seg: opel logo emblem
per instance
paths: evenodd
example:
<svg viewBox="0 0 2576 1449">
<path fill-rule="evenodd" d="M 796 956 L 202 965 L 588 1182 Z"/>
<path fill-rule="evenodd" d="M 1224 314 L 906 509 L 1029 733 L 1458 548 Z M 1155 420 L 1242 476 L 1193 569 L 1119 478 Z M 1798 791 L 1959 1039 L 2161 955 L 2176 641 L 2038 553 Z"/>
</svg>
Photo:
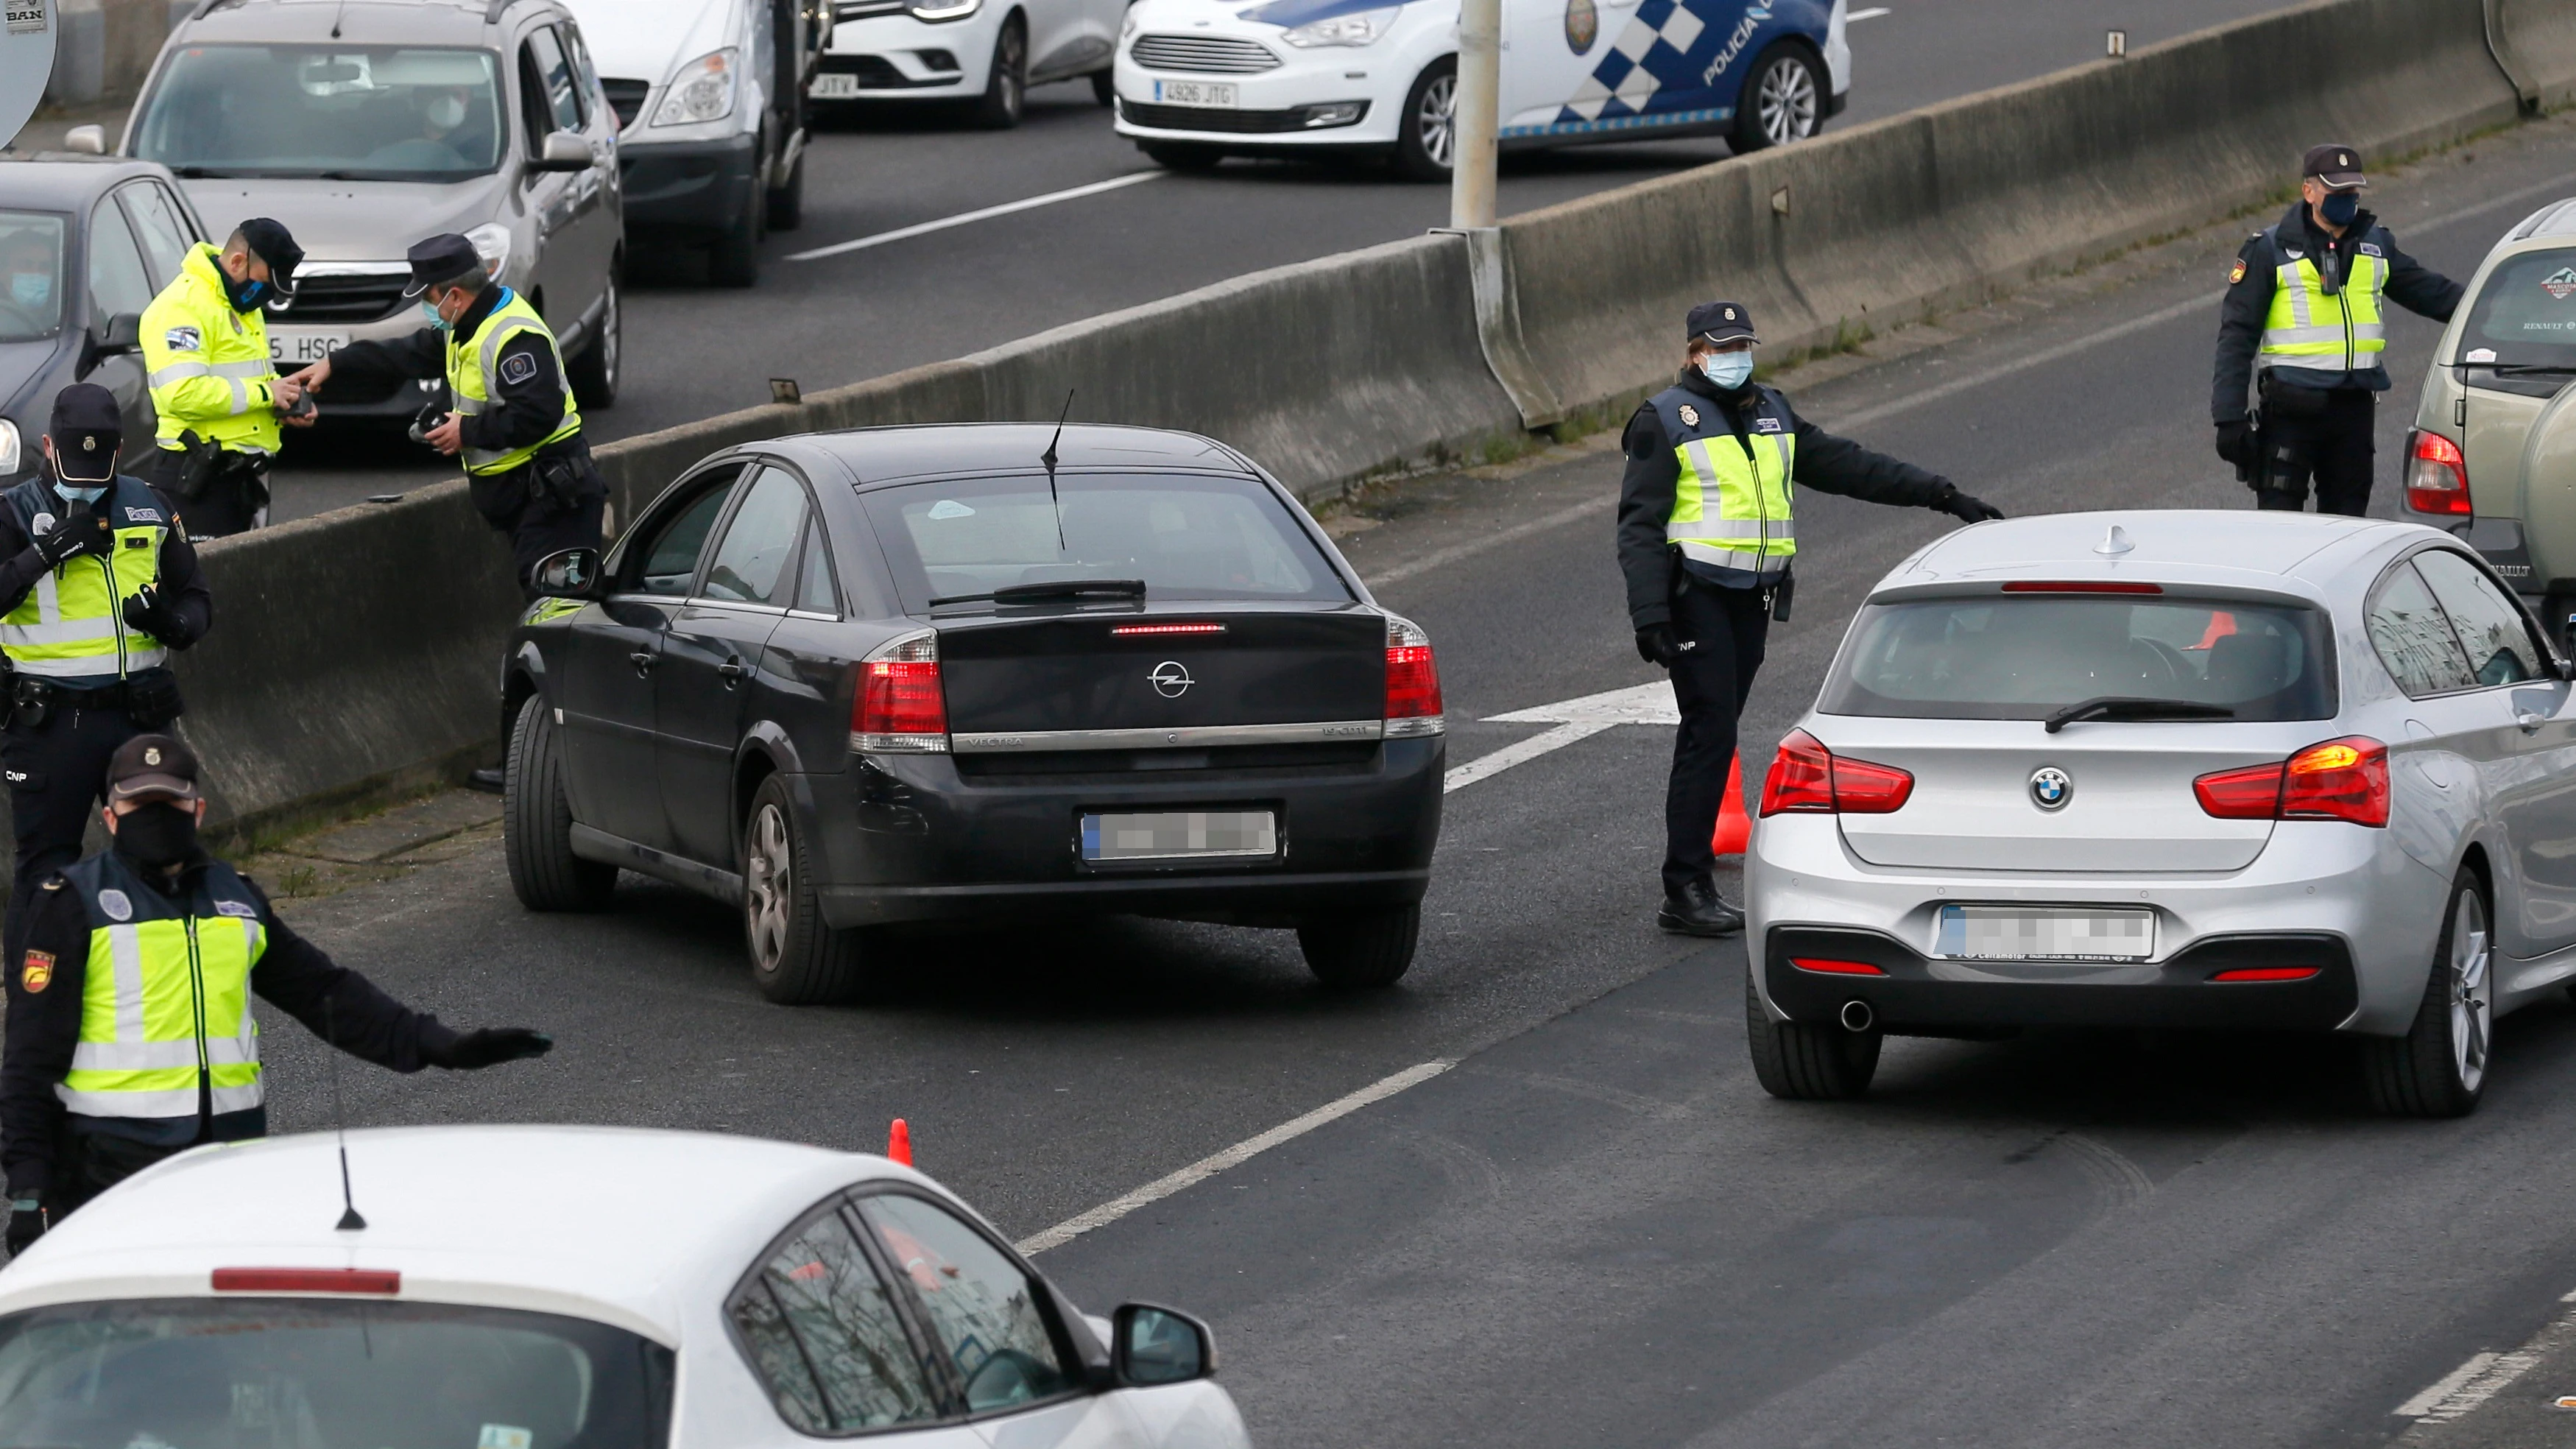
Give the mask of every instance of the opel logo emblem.
<svg viewBox="0 0 2576 1449">
<path fill-rule="evenodd" d="M 2033 803 L 2042 810 L 2055 811 L 2063 808 L 2071 798 L 2073 785 L 2069 775 L 2057 767 L 2042 767 L 2032 774 L 2029 781 L 2029 790 Z"/>
<path fill-rule="evenodd" d="M 1149 681 L 1161 696 L 1168 698 L 1179 698 L 1195 683 L 1187 668 L 1178 661 L 1166 660 L 1153 667 L 1148 676 Z"/>
</svg>

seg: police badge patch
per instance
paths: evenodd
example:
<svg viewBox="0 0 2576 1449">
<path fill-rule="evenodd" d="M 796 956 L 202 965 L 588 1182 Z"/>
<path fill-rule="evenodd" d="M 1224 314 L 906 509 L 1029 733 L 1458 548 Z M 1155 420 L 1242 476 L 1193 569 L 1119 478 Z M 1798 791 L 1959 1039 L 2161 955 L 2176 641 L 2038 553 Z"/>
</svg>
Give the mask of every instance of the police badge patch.
<svg viewBox="0 0 2576 1449">
<path fill-rule="evenodd" d="M 96 899 L 100 911 L 113 921 L 123 922 L 132 919 L 133 908 L 129 897 L 119 889 L 110 888 L 99 892 Z"/>
<path fill-rule="evenodd" d="M 1681 420 L 1686 426 L 1697 427 L 1700 420 L 1699 414 L 1695 407 L 1686 403 L 1679 406 L 1678 413 Z"/>
<path fill-rule="evenodd" d="M 529 380 L 536 371 L 536 360 L 528 353 L 519 353 L 503 359 L 499 371 L 503 382 L 514 385 Z"/>
<path fill-rule="evenodd" d="M 30 950 L 25 953 L 22 971 L 22 986 L 28 993 L 40 993 L 49 985 L 55 968 L 55 957 L 49 952 Z"/>
<path fill-rule="evenodd" d="M 2241 257 L 2236 260 L 2231 269 L 2228 279 L 2230 285 L 2240 282 L 2245 276 L 2248 270 L 2246 261 Z"/>
<path fill-rule="evenodd" d="M 165 334 L 165 345 L 170 351 L 191 352 L 202 350 L 202 334 L 198 328 L 191 326 L 179 326 L 168 329 Z"/>
<path fill-rule="evenodd" d="M 1576 56 L 1586 54 L 1599 36 L 1599 17 L 1594 0 L 1568 0 L 1564 16 L 1564 34 L 1570 48 Z"/>
</svg>

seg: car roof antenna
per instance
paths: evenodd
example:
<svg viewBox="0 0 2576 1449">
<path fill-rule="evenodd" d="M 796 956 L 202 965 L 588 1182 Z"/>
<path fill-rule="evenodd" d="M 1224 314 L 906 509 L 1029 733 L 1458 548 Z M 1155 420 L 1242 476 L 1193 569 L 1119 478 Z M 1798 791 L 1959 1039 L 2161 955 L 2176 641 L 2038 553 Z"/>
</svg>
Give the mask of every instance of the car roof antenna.
<svg viewBox="0 0 2576 1449">
<path fill-rule="evenodd" d="M 330 1073 L 340 1173 L 344 1198 L 344 1212 L 335 1226 L 335 1231 L 364 1231 L 369 1225 L 355 1207 L 346 1148 L 346 1119 L 341 1087 L 340 1045 L 337 1038 L 335 1016 L 331 999 L 327 995 L 324 999 L 326 1044 L 331 1062 Z"/>
<path fill-rule="evenodd" d="M 1069 388 L 1067 398 L 1047 450 L 1041 456 L 1041 461 L 1046 470 L 1059 538 L 1059 552 L 1069 552 L 1064 533 L 1060 497 L 1057 486 L 1056 471 L 1059 459 L 1057 449 L 1075 392 Z"/>
<path fill-rule="evenodd" d="M 338 0 L 335 10 L 333 23 L 328 37 L 336 41 L 342 37 L 342 24 L 344 17 L 347 0 Z"/>
</svg>

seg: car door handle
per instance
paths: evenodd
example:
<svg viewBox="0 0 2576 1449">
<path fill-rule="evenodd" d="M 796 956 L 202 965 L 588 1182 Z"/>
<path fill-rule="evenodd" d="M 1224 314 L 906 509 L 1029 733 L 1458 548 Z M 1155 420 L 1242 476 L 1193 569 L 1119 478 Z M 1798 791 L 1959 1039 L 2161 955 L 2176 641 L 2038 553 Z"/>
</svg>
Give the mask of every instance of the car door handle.
<svg viewBox="0 0 2576 1449">
<path fill-rule="evenodd" d="M 649 650 L 640 650 L 630 653 L 629 658 L 636 668 L 639 677 L 645 676 L 658 662 L 658 654 Z"/>
<path fill-rule="evenodd" d="M 2537 732 L 2546 722 L 2545 716 L 2524 710 L 2516 713 L 2516 722 L 2523 733 L 2528 734 Z"/>
</svg>

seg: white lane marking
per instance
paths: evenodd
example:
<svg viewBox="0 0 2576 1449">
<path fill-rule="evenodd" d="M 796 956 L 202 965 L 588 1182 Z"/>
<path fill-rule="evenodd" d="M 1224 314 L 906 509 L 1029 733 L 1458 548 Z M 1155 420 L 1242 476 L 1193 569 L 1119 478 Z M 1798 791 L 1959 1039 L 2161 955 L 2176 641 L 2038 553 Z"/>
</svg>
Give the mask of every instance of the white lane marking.
<svg viewBox="0 0 2576 1449">
<path fill-rule="evenodd" d="M 1595 513 L 1611 511 L 1617 503 L 1615 493 L 1594 498 L 1460 544 L 1453 545 L 1396 566 L 1366 580 L 1372 588 L 1381 587 L 1521 539 L 1552 530 Z"/>
<path fill-rule="evenodd" d="M 789 255 L 786 260 L 794 262 L 810 261 L 850 253 L 981 221 L 1121 189 L 1153 180 L 1168 173 L 1158 170 L 1136 172 L 1098 182 L 981 209 Z"/>
<path fill-rule="evenodd" d="M 2531 1350 L 2498 1354 L 2485 1352 L 2474 1356 L 2446 1378 L 2398 1409 L 2397 1414 L 2432 1423 L 2450 1422 L 2475 1410 L 2540 1362 L 2542 1355 Z"/>
<path fill-rule="evenodd" d="M 1435 1059 L 1396 1073 L 1018 1242 L 1015 1247 L 1024 1255 L 1036 1255 L 1113 1222 L 1139 1208 L 1172 1195 L 1353 1112 L 1396 1095 L 1453 1067 L 1453 1060 Z"/>
<path fill-rule="evenodd" d="M 1847 13 L 1846 24 L 1884 16 L 1893 13 L 1889 7 L 1875 7 Z"/>
<path fill-rule="evenodd" d="M 1679 717 L 1668 683 L 1651 683 L 1488 717 L 1487 722 L 1557 724 L 1557 728 L 1523 739 L 1446 771 L 1443 793 L 1448 793 L 1621 724 L 1679 724 Z"/>
<path fill-rule="evenodd" d="M 2498 1358 L 2493 1352 L 2482 1352 L 2472 1356 L 2465 1362 L 2393 1411 L 2396 1416 L 2419 1418 L 2429 1415 L 2487 1369 Z"/>
</svg>

